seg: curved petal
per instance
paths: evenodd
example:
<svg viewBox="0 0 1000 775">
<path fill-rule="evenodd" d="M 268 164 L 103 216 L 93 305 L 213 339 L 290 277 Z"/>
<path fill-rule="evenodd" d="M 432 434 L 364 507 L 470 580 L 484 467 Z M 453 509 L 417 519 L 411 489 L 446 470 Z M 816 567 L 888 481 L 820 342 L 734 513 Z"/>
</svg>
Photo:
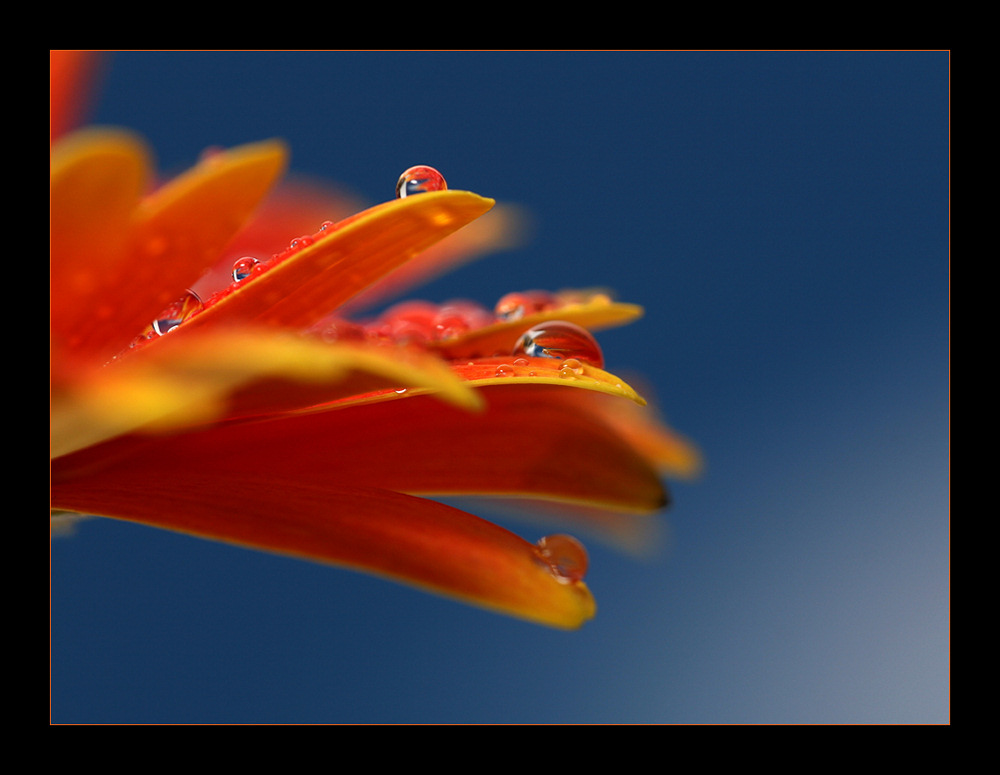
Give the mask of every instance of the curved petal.
<svg viewBox="0 0 1000 775">
<path fill-rule="evenodd" d="M 544 311 L 532 313 L 516 319 L 503 321 L 471 331 L 460 337 L 433 343 L 433 347 L 445 357 L 452 359 L 473 358 L 509 350 L 520 335 L 534 326 L 553 320 L 565 320 L 591 331 L 626 325 L 641 317 L 645 310 L 639 305 L 612 301 L 605 294 L 595 294 L 592 298 L 576 301 L 553 307 Z"/>
<path fill-rule="evenodd" d="M 377 389 L 416 388 L 468 409 L 480 407 L 479 395 L 433 356 L 399 347 L 361 347 L 349 344 L 332 344 L 279 332 L 251 330 L 223 330 L 181 340 L 168 333 L 160 346 L 129 355 L 104 368 L 78 373 L 74 382 L 53 389 L 51 418 L 52 456 L 59 456 L 131 431 L 174 432 L 227 419 L 304 410 L 317 404 Z"/>
<path fill-rule="evenodd" d="M 92 130 L 72 135 L 54 145 L 51 157 L 50 208 L 51 212 L 50 261 L 51 337 L 60 354 L 70 351 L 82 352 L 93 347 L 94 337 L 103 342 L 114 330 L 119 348 L 129 341 L 121 339 L 119 296 L 129 290 L 114 282 L 116 278 L 128 278 L 133 267 L 128 249 L 132 218 L 150 179 L 150 157 L 145 145 L 131 133 L 109 130 Z M 141 324 L 131 329 L 137 334 Z"/>
<path fill-rule="evenodd" d="M 423 395 L 323 412 L 213 428 L 199 432 L 196 442 L 182 435 L 146 441 L 132 436 L 53 461 L 52 479 L 72 483 L 100 465 L 109 469 L 106 475 L 126 483 L 145 470 L 155 470 L 174 481 L 209 475 L 230 476 L 252 464 L 256 481 L 331 482 L 428 495 L 490 495 L 552 499 L 648 513 L 667 504 L 667 495 L 656 468 L 599 418 L 589 416 L 563 401 L 570 388 L 510 384 L 480 389 L 487 408 L 474 414 Z"/>
<path fill-rule="evenodd" d="M 265 269 L 251 279 L 231 286 L 206 301 L 204 310 L 186 323 L 185 329 L 243 321 L 299 329 L 306 328 L 421 252 L 489 210 L 495 202 L 469 192 L 439 191 L 384 203 L 299 240 L 299 244 L 274 258 Z"/>
<path fill-rule="evenodd" d="M 141 197 L 150 165 L 143 145 L 129 134 L 110 130 L 95 130 L 70 136 L 53 148 L 51 181 L 53 341 L 61 347 L 101 362 L 113 356 L 147 325 L 166 305 L 174 301 L 216 260 L 223 247 L 241 227 L 284 167 L 286 152 L 279 142 L 260 143 L 215 154 L 142 201 Z"/>
<path fill-rule="evenodd" d="M 445 505 L 383 490 L 291 482 L 280 488 L 258 481 L 252 467 L 236 472 L 189 476 L 182 484 L 154 468 L 126 483 L 100 473 L 72 485 L 53 484 L 51 501 L 54 508 L 125 519 L 236 544 L 336 564 L 390 578 L 486 608 L 553 627 L 575 629 L 594 616 L 594 599 L 585 584 L 559 575 L 539 557 L 534 546 L 502 528 Z"/>
</svg>

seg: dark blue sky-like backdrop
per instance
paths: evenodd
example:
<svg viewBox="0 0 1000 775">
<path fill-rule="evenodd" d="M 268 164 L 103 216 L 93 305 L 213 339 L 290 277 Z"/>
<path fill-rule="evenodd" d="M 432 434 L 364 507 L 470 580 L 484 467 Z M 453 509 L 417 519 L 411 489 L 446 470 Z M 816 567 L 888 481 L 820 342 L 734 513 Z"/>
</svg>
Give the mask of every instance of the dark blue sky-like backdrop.
<svg viewBox="0 0 1000 775">
<path fill-rule="evenodd" d="M 549 631 L 358 574 L 107 520 L 90 520 L 52 546 L 51 715 L 54 722 L 932 722 L 949 720 L 949 56 L 946 52 L 714 53 L 129 52 L 112 58 L 91 114 L 93 122 L 131 127 L 148 138 L 164 171 L 180 171 L 205 148 L 282 136 L 292 149 L 292 170 L 340 183 L 370 202 L 391 198 L 398 173 L 414 163 L 434 164 L 455 187 L 525 207 L 535 224 L 530 242 L 463 268 L 414 294 L 438 301 L 464 296 L 491 305 L 507 290 L 607 286 L 647 309 L 642 321 L 601 335 L 609 370 L 646 375 L 672 425 L 699 442 L 708 465 L 699 482 L 672 484 L 676 504 L 664 515 L 664 549 L 641 561 L 592 539 L 590 582 L 599 616 L 578 632 Z M 509 525 L 532 541 L 550 530 L 512 521 Z"/>
</svg>

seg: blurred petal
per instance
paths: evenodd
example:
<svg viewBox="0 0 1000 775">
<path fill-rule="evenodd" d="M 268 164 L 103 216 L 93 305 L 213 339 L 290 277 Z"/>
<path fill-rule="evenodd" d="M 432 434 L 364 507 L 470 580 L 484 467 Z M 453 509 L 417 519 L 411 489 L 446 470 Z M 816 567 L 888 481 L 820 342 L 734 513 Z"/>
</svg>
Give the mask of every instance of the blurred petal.
<svg viewBox="0 0 1000 775">
<path fill-rule="evenodd" d="M 118 278 L 127 278 L 133 271 L 133 258 L 128 249 L 133 215 L 149 181 L 150 159 L 145 145 L 130 133 L 108 130 L 93 130 L 76 134 L 57 144 L 52 150 L 50 200 L 51 212 L 50 261 L 51 335 L 59 355 L 65 356 L 69 350 L 82 351 L 95 329 L 105 338 L 110 328 L 118 335 L 118 348 L 128 342 L 121 339 Z"/>
<path fill-rule="evenodd" d="M 96 72 L 104 55 L 100 52 L 83 50 L 50 50 L 50 143 L 81 123 L 88 102 L 90 98 Z"/>
<path fill-rule="evenodd" d="M 330 344 L 278 332 L 225 330 L 216 335 L 190 337 L 182 341 L 171 334 L 164 337 L 159 347 L 148 349 L 77 379 L 53 391 L 51 420 L 52 456 L 59 456 L 131 431 L 162 432 L 184 430 L 224 419 L 303 410 L 315 405 L 378 389 L 395 388 L 420 388 L 468 409 L 480 407 L 479 396 L 450 372 L 446 365 L 426 354 L 395 347 L 367 347 Z"/>
<path fill-rule="evenodd" d="M 153 443 L 130 437 L 54 461 L 53 476 L 71 480 L 104 464 L 123 483 L 151 468 L 180 483 L 190 476 L 230 476 L 254 461 L 254 480 L 278 483 L 289 480 L 330 482 L 429 495 L 471 494 L 547 498 L 647 513 L 665 505 L 667 497 L 657 470 L 602 421 L 590 418 L 562 400 L 570 390 L 546 386 L 493 386 L 480 391 L 488 406 L 475 414 L 424 395 L 329 411 L 207 429 L 198 433 L 197 444 L 184 437 L 160 438 Z"/>
<path fill-rule="evenodd" d="M 109 359 L 208 268 L 250 215 L 285 165 L 285 149 L 279 142 L 258 143 L 218 154 L 166 185 L 145 201 L 137 201 L 148 175 L 148 157 L 139 142 L 125 133 L 99 130 L 75 135 L 54 147 L 51 179 L 53 236 L 51 267 L 54 342 L 98 363 Z"/>
<path fill-rule="evenodd" d="M 503 613 L 554 627 L 575 629 L 594 616 L 595 605 L 586 584 L 559 576 L 540 558 L 534 546 L 502 528 L 442 504 L 382 490 L 303 483 L 299 478 L 280 487 L 258 480 L 251 460 L 239 472 L 199 474 L 193 469 L 182 485 L 154 467 L 126 482 L 110 474 L 95 473 L 84 482 L 53 483 L 52 504 L 56 508 L 127 519 L 203 537 L 340 565 L 380 575 Z"/>
</svg>

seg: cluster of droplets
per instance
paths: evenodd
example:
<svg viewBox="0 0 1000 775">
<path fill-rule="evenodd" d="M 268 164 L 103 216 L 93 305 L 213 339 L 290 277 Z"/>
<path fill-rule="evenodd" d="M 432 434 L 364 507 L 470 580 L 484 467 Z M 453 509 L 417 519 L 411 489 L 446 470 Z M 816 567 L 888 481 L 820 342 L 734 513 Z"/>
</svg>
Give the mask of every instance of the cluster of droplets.
<svg viewBox="0 0 1000 775">
<path fill-rule="evenodd" d="M 587 571 L 589 560 L 585 547 L 576 539 L 563 533 L 544 537 L 535 544 L 534 551 L 537 558 L 560 581 L 567 584 L 581 582 Z"/>
<path fill-rule="evenodd" d="M 395 305 L 374 320 L 362 324 L 335 318 L 327 321 L 318 329 L 325 340 L 360 341 L 385 340 L 397 342 L 434 343 L 457 339 L 468 333 L 496 323 L 508 323 L 539 313 L 556 310 L 566 302 L 559 296 L 539 289 L 507 294 L 490 310 L 471 301 L 457 300 L 439 306 L 426 302 L 413 301 Z M 603 355 L 594 337 L 585 329 L 573 323 L 555 320 L 540 324 L 522 333 L 514 343 L 510 352 L 493 354 L 513 356 L 513 363 L 497 366 L 497 377 L 521 373 L 530 363 L 529 358 L 560 359 L 559 375 L 567 378 L 583 374 L 583 363 L 603 367 Z M 252 256 L 243 256 L 234 261 L 231 271 L 231 283 L 221 294 L 231 292 L 334 231 L 337 224 L 325 220 L 314 234 L 300 236 L 292 240 L 287 248 L 265 260 Z M 188 290 L 185 295 L 163 311 L 133 344 L 169 333 L 207 306 L 194 291 Z M 444 177 L 433 167 L 418 165 L 409 168 L 398 178 L 395 195 L 400 199 L 423 193 L 448 189 Z"/>
<path fill-rule="evenodd" d="M 254 256 L 242 256 L 234 261 L 231 271 L 231 285 L 221 293 L 229 292 L 311 245 L 317 240 L 334 232 L 336 224 L 329 220 L 323 222 L 314 234 L 294 238 L 285 249 L 272 255 L 268 261 Z M 189 289 L 184 296 L 164 310 L 157 317 L 135 341 L 132 346 L 141 341 L 155 338 L 171 331 L 205 307 L 200 296 Z M 424 165 L 408 168 L 400 177 L 396 186 L 396 197 L 401 198 L 425 192 L 447 190 L 447 185 L 443 176 L 434 168 Z M 204 160 L 209 163 L 217 151 L 205 151 Z"/>
</svg>

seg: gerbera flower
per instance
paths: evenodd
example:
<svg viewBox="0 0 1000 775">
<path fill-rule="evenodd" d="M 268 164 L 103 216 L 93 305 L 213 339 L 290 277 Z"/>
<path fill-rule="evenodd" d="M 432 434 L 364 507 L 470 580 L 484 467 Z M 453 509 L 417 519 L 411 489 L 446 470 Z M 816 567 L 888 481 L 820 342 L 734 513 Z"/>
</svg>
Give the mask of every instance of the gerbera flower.
<svg viewBox="0 0 1000 775">
<path fill-rule="evenodd" d="M 449 190 L 437 171 L 419 167 L 402 175 L 397 198 L 338 220 L 316 221 L 314 231 L 285 233 L 283 250 L 267 246 L 276 231 L 309 212 L 318 200 L 284 199 L 285 210 L 257 210 L 287 163 L 284 145 L 274 141 L 206 154 L 195 168 L 162 186 L 152 186 L 149 154 L 141 140 L 124 131 L 92 129 L 58 140 L 51 155 L 51 504 L 54 511 L 118 518 L 367 571 L 547 625 L 575 628 L 594 615 L 594 600 L 585 584 L 586 552 L 576 539 L 559 534 L 535 542 L 429 497 L 467 495 L 534 499 L 616 512 L 653 512 L 666 504 L 663 470 L 687 474 L 698 465 L 695 451 L 644 411 L 644 401 L 627 383 L 606 370 L 594 330 L 631 321 L 642 311 L 597 292 L 509 293 L 490 309 L 468 302 L 398 304 L 370 319 L 346 316 L 363 299 L 370 303 L 442 268 L 470 250 L 461 238 L 495 203 L 470 192 Z M 444 249 L 453 234 L 460 247 Z"/>
</svg>

